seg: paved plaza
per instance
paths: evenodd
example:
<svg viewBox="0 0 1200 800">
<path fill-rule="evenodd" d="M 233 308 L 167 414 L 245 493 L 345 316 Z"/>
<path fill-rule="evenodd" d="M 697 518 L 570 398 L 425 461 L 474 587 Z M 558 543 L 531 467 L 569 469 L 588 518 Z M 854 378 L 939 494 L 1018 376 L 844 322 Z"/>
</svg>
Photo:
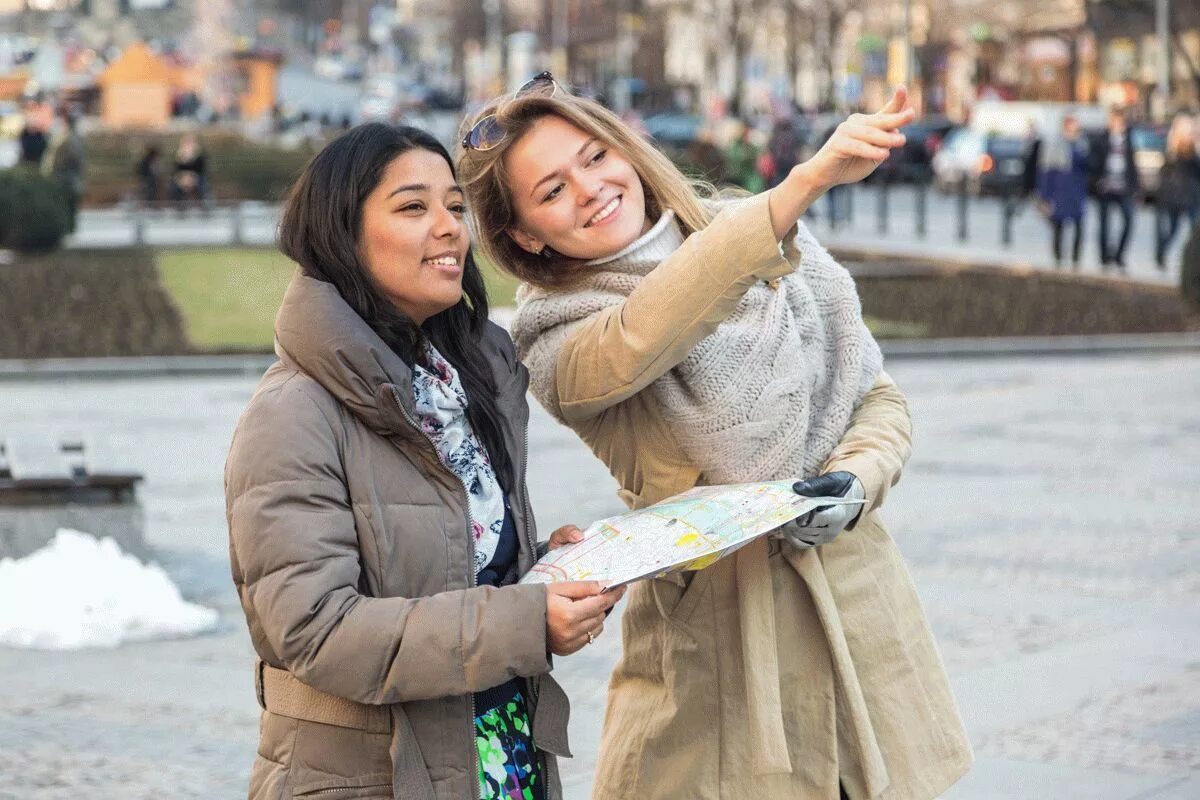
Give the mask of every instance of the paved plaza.
<svg viewBox="0 0 1200 800">
<path fill-rule="evenodd" d="M 1159 356 L 897 361 L 889 368 L 912 402 L 916 452 L 883 513 L 909 562 L 939 641 L 978 757 L 976 769 L 945 796 L 954 800 L 1006 799 L 1184 800 L 1200 797 L 1200 432 L 1200 354 Z M 132 645 L 115 650 L 51 653 L 0 648 L 0 798 L 234 798 L 243 796 L 258 732 L 249 643 L 229 578 L 221 474 L 228 437 L 256 382 L 249 378 L 132 379 L 1 384 L 0 431 L 67 433 L 102 431 L 147 476 L 142 492 L 150 544 L 188 598 L 220 609 L 223 625 L 217 633 L 189 640 Z M 586 521 L 621 509 L 611 478 L 571 434 L 536 409 L 531 436 L 531 491 L 543 536 L 560 523 Z M 574 702 L 571 729 L 576 758 L 564 764 L 568 799 L 588 798 L 607 677 L 620 644 L 614 617 L 604 638 L 556 667 Z"/>
</svg>

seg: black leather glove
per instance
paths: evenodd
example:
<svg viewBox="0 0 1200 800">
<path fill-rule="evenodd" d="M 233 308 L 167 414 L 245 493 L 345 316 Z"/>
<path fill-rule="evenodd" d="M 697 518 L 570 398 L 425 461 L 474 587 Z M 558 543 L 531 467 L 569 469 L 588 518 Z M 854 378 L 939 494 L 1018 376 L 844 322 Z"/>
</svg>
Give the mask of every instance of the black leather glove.
<svg viewBox="0 0 1200 800">
<path fill-rule="evenodd" d="M 798 548 L 818 546 L 830 542 L 844 530 L 852 530 L 862 512 L 863 504 L 844 504 L 846 505 L 821 506 L 780 527 L 780 534 Z M 858 478 L 845 470 L 828 473 L 795 483 L 793 489 L 797 494 L 808 497 L 838 497 L 846 499 L 865 500 L 865 490 Z"/>
</svg>

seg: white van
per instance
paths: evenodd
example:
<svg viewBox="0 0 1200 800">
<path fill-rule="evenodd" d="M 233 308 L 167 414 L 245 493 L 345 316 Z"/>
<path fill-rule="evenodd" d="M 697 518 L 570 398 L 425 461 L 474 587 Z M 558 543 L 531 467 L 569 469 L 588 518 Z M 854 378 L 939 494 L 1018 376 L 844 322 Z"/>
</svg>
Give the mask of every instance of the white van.
<svg viewBox="0 0 1200 800">
<path fill-rule="evenodd" d="M 1098 132 L 1106 129 L 1108 110 L 1100 105 L 1076 103 L 984 100 L 976 103 L 971 112 L 969 127 L 980 132 L 1019 138 L 1034 136 L 1041 138 L 1058 133 L 1061 129 L 1062 119 L 1069 114 L 1076 118 L 1085 132 Z"/>
</svg>

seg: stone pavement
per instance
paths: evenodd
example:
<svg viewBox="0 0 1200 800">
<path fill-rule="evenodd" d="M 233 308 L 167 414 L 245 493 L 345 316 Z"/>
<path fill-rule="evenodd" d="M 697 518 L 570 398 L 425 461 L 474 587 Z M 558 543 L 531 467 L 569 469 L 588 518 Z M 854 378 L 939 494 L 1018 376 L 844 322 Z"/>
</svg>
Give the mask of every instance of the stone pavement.
<svg viewBox="0 0 1200 800">
<path fill-rule="evenodd" d="M 945 796 L 954 800 L 1081 798 L 1101 800 L 1181 800 L 1200 797 L 1200 525 L 1194 514 L 1200 503 L 1200 356 L 1179 355 L 895 362 L 889 368 L 911 400 L 916 451 L 884 514 L 911 567 L 938 639 L 978 756 L 977 768 Z M 220 472 L 230 432 L 255 383 L 251 378 L 184 378 L 6 383 L 0 411 L 0 430 L 74 432 L 101 429 L 144 470 L 148 540 L 187 596 L 221 609 L 224 627 L 212 636 L 99 651 L 50 653 L 0 649 L 0 798 L 233 798 L 243 796 L 257 733 L 248 641 L 229 581 Z M 543 533 L 567 521 L 581 522 L 619 510 L 611 479 L 577 440 L 538 409 L 531 434 L 531 492 Z M 572 735 L 576 758 L 564 764 L 568 798 L 587 798 L 598 740 L 606 678 L 619 646 L 615 616 L 599 642 L 557 666 L 573 700 Z"/>
</svg>

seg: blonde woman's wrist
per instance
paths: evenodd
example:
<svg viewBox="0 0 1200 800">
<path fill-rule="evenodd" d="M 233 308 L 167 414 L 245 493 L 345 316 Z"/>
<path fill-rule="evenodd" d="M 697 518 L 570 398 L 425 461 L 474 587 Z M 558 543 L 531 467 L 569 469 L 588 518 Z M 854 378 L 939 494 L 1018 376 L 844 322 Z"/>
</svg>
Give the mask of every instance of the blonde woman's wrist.
<svg viewBox="0 0 1200 800">
<path fill-rule="evenodd" d="M 771 189 L 768 203 L 772 225 L 777 239 L 782 240 L 805 212 L 828 188 L 817 183 L 808 168 L 807 162 L 795 166 L 778 186 Z"/>
</svg>

